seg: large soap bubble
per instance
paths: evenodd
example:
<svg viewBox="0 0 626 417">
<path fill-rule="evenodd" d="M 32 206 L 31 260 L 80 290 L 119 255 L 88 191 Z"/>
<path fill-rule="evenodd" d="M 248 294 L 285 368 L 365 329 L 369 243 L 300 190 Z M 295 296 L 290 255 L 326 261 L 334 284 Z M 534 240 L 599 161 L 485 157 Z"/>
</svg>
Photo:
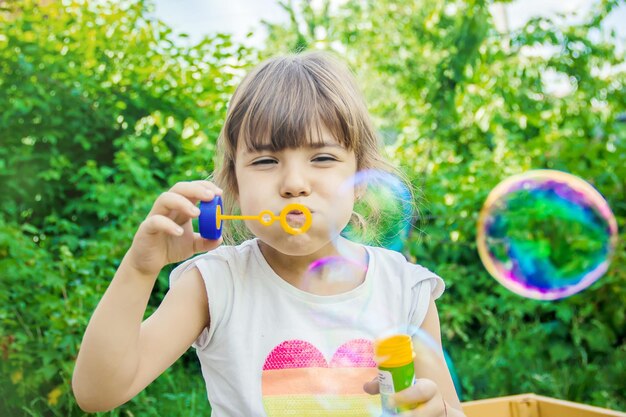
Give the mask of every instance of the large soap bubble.
<svg viewBox="0 0 626 417">
<path fill-rule="evenodd" d="M 495 187 L 489 195 L 481 211 L 478 223 L 477 244 L 480 257 L 488 272 L 508 289 L 522 296 L 536 299 L 551 300 L 567 297 L 586 288 L 601 277 L 607 270 L 616 245 L 617 237 L 617 224 L 611 209 L 603 198 L 590 184 L 570 174 L 553 170 L 535 170 L 508 178 Z"/>
<path fill-rule="evenodd" d="M 345 193 L 350 189 L 356 189 L 357 199 L 354 210 L 360 221 L 352 222 L 342 231 L 342 235 L 353 241 L 369 245 L 380 246 L 397 251 L 401 250 L 412 226 L 413 208 L 412 194 L 404 183 L 397 176 L 378 170 L 364 170 L 358 172 L 346 182 L 339 187 L 339 194 Z"/>
</svg>

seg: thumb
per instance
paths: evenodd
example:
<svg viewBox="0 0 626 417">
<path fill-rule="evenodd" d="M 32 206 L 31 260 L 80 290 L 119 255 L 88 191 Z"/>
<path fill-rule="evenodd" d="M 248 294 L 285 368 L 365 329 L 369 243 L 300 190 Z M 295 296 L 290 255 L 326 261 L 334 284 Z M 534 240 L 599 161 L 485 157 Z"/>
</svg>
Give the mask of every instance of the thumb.
<svg viewBox="0 0 626 417">
<path fill-rule="evenodd" d="M 398 405 L 407 405 L 414 406 L 428 401 L 438 393 L 438 388 L 435 382 L 429 379 L 418 379 L 414 385 L 399 392 L 394 395 L 394 402 Z"/>
<path fill-rule="evenodd" d="M 364 391 L 370 395 L 374 395 L 379 393 L 379 386 L 378 377 L 376 377 L 370 381 L 366 382 L 363 386 Z"/>
</svg>

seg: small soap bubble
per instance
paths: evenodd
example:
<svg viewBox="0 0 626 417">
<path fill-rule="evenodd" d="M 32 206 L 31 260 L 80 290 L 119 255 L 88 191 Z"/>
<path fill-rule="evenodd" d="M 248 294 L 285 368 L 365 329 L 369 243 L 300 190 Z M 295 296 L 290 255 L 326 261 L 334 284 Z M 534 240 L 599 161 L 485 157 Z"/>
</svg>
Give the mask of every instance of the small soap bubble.
<svg viewBox="0 0 626 417">
<path fill-rule="evenodd" d="M 591 185 L 576 176 L 555 170 L 534 170 L 507 179 L 493 189 L 486 200 L 479 217 L 477 235 L 477 244 L 480 257 L 484 265 L 491 275 L 508 289 L 521 296 L 544 300 L 560 299 L 580 292 L 597 280 L 607 271 L 617 243 L 617 222 L 606 201 Z"/>
<path fill-rule="evenodd" d="M 412 194 L 404 183 L 395 175 L 379 170 L 366 170 L 358 172 L 338 188 L 340 196 L 353 189 L 357 196 L 354 209 L 355 217 L 343 230 L 341 234 L 350 240 L 368 245 L 379 246 L 398 251 L 402 248 L 411 228 L 413 217 L 413 207 Z"/>
<path fill-rule="evenodd" d="M 356 287 L 362 283 L 367 271 L 367 265 L 350 258 L 341 256 L 331 256 L 316 260 L 310 264 L 303 278 L 302 288 L 307 292 L 318 293 L 322 295 L 334 294 L 348 291 Z"/>
</svg>

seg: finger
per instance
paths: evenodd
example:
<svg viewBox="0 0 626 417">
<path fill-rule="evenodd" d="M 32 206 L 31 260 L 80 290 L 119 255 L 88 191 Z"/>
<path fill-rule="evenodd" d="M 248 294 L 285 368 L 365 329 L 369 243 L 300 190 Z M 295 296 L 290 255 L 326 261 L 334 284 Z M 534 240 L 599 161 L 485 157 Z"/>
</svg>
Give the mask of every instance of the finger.
<svg viewBox="0 0 626 417">
<path fill-rule="evenodd" d="M 222 237 L 215 240 L 206 239 L 202 237 L 199 233 L 194 233 L 194 252 L 197 253 L 203 252 L 207 252 L 214 249 L 220 245 L 223 241 Z"/>
<path fill-rule="evenodd" d="M 210 181 L 192 181 L 188 182 L 180 182 L 175 184 L 169 191 L 183 195 L 195 204 L 199 201 L 211 201 L 217 195 L 222 195 L 222 190 Z"/>
<path fill-rule="evenodd" d="M 410 405 L 410 406 L 404 405 L 401 412 L 396 416 L 400 417 L 414 417 L 439 416 L 446 415 L 447 410 L 445 409 L 443 399 L 437 395 L 432 398 L 429 401 Z"/>
<path fill-rule="evenodd" d="M 163 233 L 174 236 L 182 236 L 184 232 L 183 228 L 178 225 L 178 224 L 168 217 L 161 215 L 152 215 L 145 219 L 141 224 L 139 229 L 144 232 L 148 234 L 154 234 Z"/>
<path fill-rule="evenodd" d="M 363 386 L 364 391 L 369 394 L 374 395 L 378 394 L 379 392 L 379 384 L 378 379 L 377 377 L 366 383 Z"/>
<path fill-rule="evenodd" d="M 180 215 L 187 218 L 194 218 L 199 216 L 200 212 L 199 208 L 187 198 L 184 196 L 175 192 L 168 191 L 161 194 L 157 199 L 154 204 L 150 214 L 153 215 L 155 214 L 173 217 L 177 217 Z"/>
<path fill-rule="evenodd" d="M 438 392 L 438 387 L 432 380 L 426 379 L 418 379 L 415 384 L 395 394 L 393 397 L 394 402 L 399 406 L 415 406 L 422 403 L 425 403 L 432 399 Z"/>
</svg>

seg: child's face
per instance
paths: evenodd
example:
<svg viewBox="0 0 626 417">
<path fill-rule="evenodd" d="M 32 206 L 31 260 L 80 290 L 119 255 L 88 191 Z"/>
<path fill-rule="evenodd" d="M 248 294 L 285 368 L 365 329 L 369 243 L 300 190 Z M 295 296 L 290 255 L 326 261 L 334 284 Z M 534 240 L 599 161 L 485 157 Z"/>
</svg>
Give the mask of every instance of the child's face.
<svg viewBox="0 0 626 417">
<path fill-rule="evenodd" d="M 248 151 L 241 141 L 236 153 L 235 171 L 238 184 L 238 202 L 243 215 L 256 215 L 265 210 L 271 210 L 275 215 L 279 215 L 284 206 L 291 203 L 298 203 L 307 207 L 312 213 L 312 225 L 306 233 L 298 235 L 290 235 L 282 229 L 278 221 L 269 226 L 264 226 L 256 221 L 246 221 L 247 226 L 255 236 L 281 253 L 294 256 L 305 256 L 329 249 L 329 243 L 347 224 L 351 216 L 355 199 L 354 190 L 338 193 L 339 188 L 356 172 L 357 163 L 355 153 L 346 149 L 328 132 L 324 132 L 322 146 L 307 146 L 291 149 L 287 148 L 279 151 L 263 150 Z M 302 226 L 303 218 L 298 215 L 288 216 L 289 225 L 296 228 Z"/>
</svg>

